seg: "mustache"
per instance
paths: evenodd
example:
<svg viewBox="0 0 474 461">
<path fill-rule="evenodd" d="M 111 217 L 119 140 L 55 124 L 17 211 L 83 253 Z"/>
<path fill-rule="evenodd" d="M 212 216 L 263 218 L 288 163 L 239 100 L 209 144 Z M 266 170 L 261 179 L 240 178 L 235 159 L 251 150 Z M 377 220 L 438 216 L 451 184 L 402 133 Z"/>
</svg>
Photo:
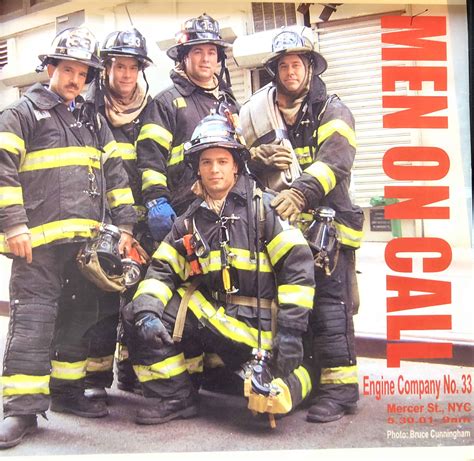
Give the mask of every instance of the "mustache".
<svg viewBox="0 0 474 461">
<path fill-rule="evenodd" d="M 66 85 L 66 89 L 76 90 L 80 90 L 79 89 L 78 85 L 77 85 L 73 83 Z"/>
</svg>

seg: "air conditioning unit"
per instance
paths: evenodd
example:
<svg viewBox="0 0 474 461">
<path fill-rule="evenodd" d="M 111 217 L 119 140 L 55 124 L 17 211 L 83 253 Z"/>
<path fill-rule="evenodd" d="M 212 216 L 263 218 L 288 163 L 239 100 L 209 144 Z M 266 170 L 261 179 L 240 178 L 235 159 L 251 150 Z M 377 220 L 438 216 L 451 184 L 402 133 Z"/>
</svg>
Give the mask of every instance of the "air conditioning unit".
<svg viewBox="0 0 474 461">
<path fill-rule="evenodd" d="M 233 55 L 235 60 L 239 67 L 251 69 L 261 67 L 263 59 L 272 51 L 272 37 L 276 34 L 277 30 L 269 30 L 248 35 L 244 35 L 237 37 L 233 44 Z"/>
</svg>

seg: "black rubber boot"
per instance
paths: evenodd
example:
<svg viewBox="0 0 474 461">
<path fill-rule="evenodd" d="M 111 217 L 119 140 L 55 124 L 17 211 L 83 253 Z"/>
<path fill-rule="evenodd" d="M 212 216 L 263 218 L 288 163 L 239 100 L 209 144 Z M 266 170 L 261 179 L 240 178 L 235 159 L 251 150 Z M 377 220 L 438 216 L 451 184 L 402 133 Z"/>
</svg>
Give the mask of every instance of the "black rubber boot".
<svg viewBox="0 0 474 461">
<path fill-rule="evenodd" d="M 108 399 L 108 395 L 106 389 L 101 387 L 96 387 L 92 388 L 86 388 L 84 392 L 84 396 L 88 399 L 94 401 L 99 401 L 103 402 L 107 405 L 109 404 Z"/>
<path fill-rule="evenodd" d="M 147 398 L 145 402 L 146 407 L 138 410 L 136 418 L 136 423 L 146 425 L 161 424 L 174 419 L 185 419 L 194 417 L 198 415 L 198 404 L 197 400 L 193 395 L 184 399 L 169 399 Z"/>
<path fill-rule="evenodd" d="M 21 415 L 15 416 L 6 417 L 0 424 L 0 449 L 4 449 L 14 447 L 20 443 L 24 436 L 34 433 L 38 428 L 36 415 Z"/>
<path fill-rule="evenodd" d="M 335 421 L 347 414 L 354 414 L 357 407 L 357 403 L 346 404 L 344 405 L 328 399 L 321 399 L 311 406 L 307 414 L 307 421 L 323 423 Z"/>
<path fill-rule="evenodd" d="M 137 379 L 137 381 L 133 382 L 134 383 L 124 382 L 118 382 L 117 384 L 117 388 L 122 391 L 139 395 L 143 395 L 143 392 L 140 384 Z"/>
<path fill-rule="evenodd" d="M 52 396 L 50 409 L 55 412 L 73 414 L 81 417 L 90 418 L 97 418 L 107 416 L 109 413 L 104 401 L 95 401 L 87 398 L 82 394 L 79 395 L 69 396 L 62 395 Z"/>
</svg>

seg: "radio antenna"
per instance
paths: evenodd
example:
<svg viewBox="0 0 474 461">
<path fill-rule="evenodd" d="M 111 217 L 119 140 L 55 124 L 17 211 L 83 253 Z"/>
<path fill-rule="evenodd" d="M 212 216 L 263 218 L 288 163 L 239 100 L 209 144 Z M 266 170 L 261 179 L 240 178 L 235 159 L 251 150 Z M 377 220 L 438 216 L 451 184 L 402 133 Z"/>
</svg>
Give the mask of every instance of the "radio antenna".
<svg viewBox="0 0 474 461">
<path fill-rule="evenodd" d="M 133 28 L 134 26 L 134 25 L 129 12 L 127 5 L 125 5 L 125 7 L 130 23 Z"/>
</svg>

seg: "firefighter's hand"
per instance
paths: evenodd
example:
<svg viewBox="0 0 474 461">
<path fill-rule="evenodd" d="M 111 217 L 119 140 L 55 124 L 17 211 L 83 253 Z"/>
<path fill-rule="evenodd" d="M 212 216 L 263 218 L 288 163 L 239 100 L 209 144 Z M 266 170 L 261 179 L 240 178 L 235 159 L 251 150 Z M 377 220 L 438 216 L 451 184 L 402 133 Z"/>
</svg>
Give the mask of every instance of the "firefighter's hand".
<svg viewBox="0 0 474 461">
<path fill-rule="evenodd" d="M 273 346 L 272 350 L 274 363 L 275 373 L 278 377 L 286 377 L 303 362 L 303 344 L 302 333 L 301 331 L 285 327 L 280 327 L 273 342 Z"/>
<path fill-rule="evenodd" d="M 269 144 L 263 144 L 261 145 L 250 149 L 251 159 L 257 162 L 259 162 L 274 169 L 283 171 L 289 169 L 292 162 L 292 156 L 291 149 L 283 145 Z"/>
<path fill-rule="evenodd" d="M 148 311 L 138 313 L 135 317 L 135 328 L 138 338 L 147 344 L 153 347 L 162 347 L 165 345 L 172 345 L 174 344 L 172 339 L 159 317 L 155 313 Z"/>
<path fill-rule="evenodd" d="M 7 243 L 10 251 L 13 255 L 23 258 L 25 258 L 27 263 L 30 264 L 32 261 L 32 249 L 31 238 L 30 234 L 26 233 L 22 233 L 7 239 Z"/>
<path fill-rule="evenodd" d="M 139 242 L 135 239 L 133 239 L 132 247 L 135 249 L 140 257 L 141 261 L 142 264 L 146 265 L 150 264 L 151 260 L 151 258 L 150 257 L 146 251 Z"/>
<path fill-rule="evenodd" d="M 132 235 L 130 233 L 122 231 L 119 243 L 119 251 L 120 255 L 127 256 L 131 253 L 131 250 L 133 245 L 134 239 Z"/>
<path fill-rule="evenodd" d="M 290 223 L 294 224 L 297 220 L 299 215 L 306 207 L 306 201 L 303 194 L 299 190 L 292 188 L 281 191 L 272 201 L 271 205 L 282 219 L 288 219 Z"/>
<path fill-rule="evenodd" d="M 148 226 L 154 240 L 158 242 L 162 241 L 172 228 L 173 223 L 176 218 L 176 214 L 169 202 L 164 196 L 146 203 L 146 206 L 148 210 Z"/>
</svg>

